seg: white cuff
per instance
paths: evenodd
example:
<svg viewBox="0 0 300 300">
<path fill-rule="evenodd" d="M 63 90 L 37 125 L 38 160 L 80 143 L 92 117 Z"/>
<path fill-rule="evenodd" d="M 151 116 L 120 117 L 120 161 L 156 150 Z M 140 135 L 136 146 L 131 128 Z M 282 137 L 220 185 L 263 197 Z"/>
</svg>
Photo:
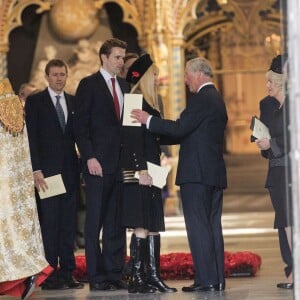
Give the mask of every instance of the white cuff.
<svg viewBox="0 0 300 300">
<path fill-rule="evenodd" d="M 151 122 L 152 115 L 150 115 L 147 120 L 146 124 L 146 128 L 149 129 L 150 125 L 150 120 Z"/>
</svg>

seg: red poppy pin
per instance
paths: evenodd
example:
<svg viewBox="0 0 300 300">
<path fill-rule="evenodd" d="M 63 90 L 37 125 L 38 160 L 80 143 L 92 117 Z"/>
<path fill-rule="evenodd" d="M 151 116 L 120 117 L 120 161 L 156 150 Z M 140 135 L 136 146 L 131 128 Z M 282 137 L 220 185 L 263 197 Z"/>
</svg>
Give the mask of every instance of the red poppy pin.
<svg viewBox="0 0 300 300">
<path fill-rule="evenodd" d="M 140 77 L 140 73 L 135 71 L 132 72 L 132 77 Z"/>
</svg>

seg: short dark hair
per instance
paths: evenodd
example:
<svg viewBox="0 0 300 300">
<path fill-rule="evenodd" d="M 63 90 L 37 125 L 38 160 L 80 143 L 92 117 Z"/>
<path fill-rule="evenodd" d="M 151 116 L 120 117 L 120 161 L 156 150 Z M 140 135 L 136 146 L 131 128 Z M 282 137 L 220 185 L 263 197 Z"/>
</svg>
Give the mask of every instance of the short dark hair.
<svg viewBox="0 0 300 300">
<path fill-rule="evenodd" d="M 65 67 L 66 71 L 66 73 L 68 73 L 68 69 L 67 65 L 63 60 L 59 59 L 53 59 L 51 60 L 47 63 L 47 64 L 45 68 L 45 71 L 46 75 L 49 75 L 50 69 L 52 67 Z"/>
<path fill-rule="evenodd" d="M 107 56 L 108 57 L 111 53 L 112 48 L 116 47 L 120 48 L 125 49 L 127 48 L 127 44 L 126 42 L 116 38 L 112 38 L 107 40 L 106 40 L 101 46 L 99 50 L 99 56 L 101 64 L 102 64 L 102 62 L 101 55 L 103 54 Z"/>
</svg>

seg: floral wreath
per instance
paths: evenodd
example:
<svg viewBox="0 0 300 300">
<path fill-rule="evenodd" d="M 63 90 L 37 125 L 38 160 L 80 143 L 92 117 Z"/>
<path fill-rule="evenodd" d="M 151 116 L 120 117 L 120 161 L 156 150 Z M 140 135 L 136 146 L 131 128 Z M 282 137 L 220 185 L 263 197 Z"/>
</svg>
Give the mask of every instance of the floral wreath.
<svg viewBox="0 0 300 300">
<path fill-rule="evenodd" d="M 194 279 L 195 273 L 192 257 L 190 253 L 168 253 L 160 256 L 161 277 L 165 280 L 177 280 Z M 255 276 L 257 272 L 260 268 L 262 263 L 261 257 L 254 253 L 247 251 L 233 253 L 225 251 L 224 254 L 224 269 L 225 277 L 236 277 Z M 86 261 L 84 256 L 80 255 L 76 257 L 76 269 L 74 272 L 74 276 L 79 280 L 87 280 Z M 129 257 L 125 258 L 128 262 Z"/>
</svg>

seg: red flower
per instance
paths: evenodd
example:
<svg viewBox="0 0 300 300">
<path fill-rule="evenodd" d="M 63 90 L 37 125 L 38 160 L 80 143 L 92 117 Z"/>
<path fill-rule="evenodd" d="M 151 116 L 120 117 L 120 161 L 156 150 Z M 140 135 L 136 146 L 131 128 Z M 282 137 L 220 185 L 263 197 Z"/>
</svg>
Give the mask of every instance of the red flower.
<svg viewBox="0 0 300 300">
<path fill-rule="evenodd" d="M 132 72 L 132 77 L 140 77 L 140 73 L 135 71 Z"/>
</svg>

